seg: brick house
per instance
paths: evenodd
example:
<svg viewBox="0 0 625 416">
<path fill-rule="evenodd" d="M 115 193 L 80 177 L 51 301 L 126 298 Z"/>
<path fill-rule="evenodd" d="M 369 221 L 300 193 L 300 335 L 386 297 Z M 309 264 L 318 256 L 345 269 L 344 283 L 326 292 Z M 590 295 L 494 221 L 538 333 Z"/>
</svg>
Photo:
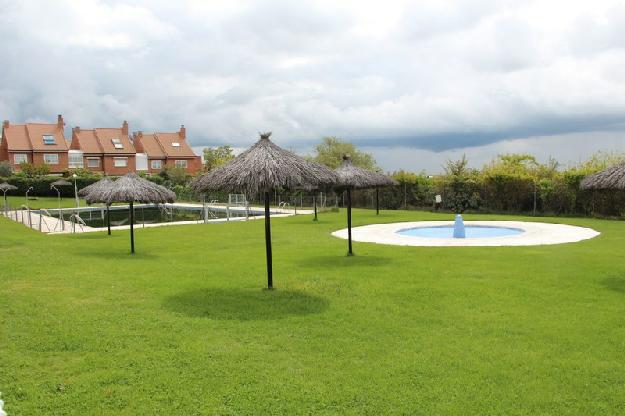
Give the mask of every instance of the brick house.
<svg viewBox="0 0 625 416">
<path fill-rule="evenodd" d="M 83 129 L 75 126 L 72 130 L 72 139 L 70 147 L 70 167 L 81 167 L 96 172 L 100 172 L 110 175 L 123 175 L 127 173 L 136 171 L 136 150 L 128 134 L 128 124 L 125 120 L 120 128 L 105 128 Z"/>
<path fill-rule="evenodd" d="M 183 168 L 189 173 L 193 174 L 199 172 L 202 167 L 201 157 L 196 155 L 186 141 L 186 130 L 183 124 L 178 132 L 174 133 L 153 133 L 145 134 L 140 131 L 133 134 L 133 141 L 138 152 L 146 153 L 147 156 L 149 173 L 158 173 L 165 168 Z"/>
<path fill-rule="evenodd" d="M 51 173 L 62 173 L 68 169 L 68 145 L 64 136 L 64 121 L 62 115 L 58 115 L 56 124 L 36 123 L 12 124 L 6 119 L 2 125 L 2 137 L 0 145 L 0 160 L 8 160 L 14 171 L 20 171 L 20 163 L 45 164 L 49 166 Z"/>
</svg>

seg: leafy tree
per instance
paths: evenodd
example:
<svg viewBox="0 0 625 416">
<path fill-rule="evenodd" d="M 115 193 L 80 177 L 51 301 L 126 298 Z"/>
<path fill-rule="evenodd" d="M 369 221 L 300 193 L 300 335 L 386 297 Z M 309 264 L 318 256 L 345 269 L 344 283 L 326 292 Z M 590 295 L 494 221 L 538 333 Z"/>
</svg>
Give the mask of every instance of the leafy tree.
<svg viewBox="0 0 625 416">
<path fill-rule="evenodd" d="M 12 168 L 10 163 L 7 161 L 0 161 L 0 177 L 7 177 L 11 176 L 12 172 Z"/>
<path fill-rule="evenodd" d="M 315 147 L 315 154 L 311 159 L 316 162 L 327 166 L 333 169 L 337 168 L 341 165 L 343 155 L 349 154 L 354 165 L 367 170 L 376 171 L 380 170 L 371 154 L 358 150 L 353 143 L 348 142 L 336 137 L 329 136 L 323 138 L 321 143 Z"/>
<path fill-rule="evenodd" d="M 227 145 L 223 146 L 219 146 L 214 148 L 210 147 L 203 149 L 204 159 L 205 160 L 204 165 L 205 170 L 208 171 L 227 163 L 234 158 L 234 154 L 231 147 Z"/>
<path fill-rule="evenodd" d="M 174 168 L 166 168 L 162 170 L 159 174 L 165 181 L 169 181 L 170 184 L 174 186 L 177 185 L 184 185 L 189 181 L 190 176 L 184 168 L 172 167 Z"/>
<path fill-rule="evenodd" d="M 45 164 L 33 164 L 26 162 L 22 162 L 24 163 L 20 163 L 20 168 L 22 173 L 27 177 L 32 178 L 44 176 L 50 173 L 50 167 Z"/>
<path fill-rule="evenodd" d="M 479 197 L 476 184 L 475 176 L 475 172 L 468 168 L 468 160 L 464 154 L 462 158 L 456 161 L 448 160 L 444 168 L 446 172 L 445 187 L 446 189 L 444 202 L 445 206 L 460 214 L 469 208 L 477 208 L 479 204 Z"/>
</svg>

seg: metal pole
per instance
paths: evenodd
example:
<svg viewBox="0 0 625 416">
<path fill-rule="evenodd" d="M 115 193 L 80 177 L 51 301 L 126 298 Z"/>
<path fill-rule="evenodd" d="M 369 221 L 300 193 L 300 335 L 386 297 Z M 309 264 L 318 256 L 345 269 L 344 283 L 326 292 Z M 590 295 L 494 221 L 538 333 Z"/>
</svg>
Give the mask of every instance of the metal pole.
<svg viewBox="0 0 625 416">
<path fill-rule="evenodd" d="M 79 202 L 77 186 L 77 175 L 75 174 L 73 175 L 74 181 L 75 195 L 76 207 L 78 208 L 80 207 Z"/>
<path fill-rule="evenodd" d="M 352 206 L 351 201 L 351 188 L 347 188 L 347 210 L 348 232 L 348 256 L 352 256 L 353 255 L 352 246 L 352 233 L 351 229 L 352 225 L 352 217 L 351 210 Z"/>
<path fill-rule="evenodd" d="M 134 219 L 134 211 L 133 202 L 130 202 L 129 206 L 130 224 L 130 229 L 131 249 L 131 254 L 135 254 L 134 243 L 134 225 L 133 227 Z"/>
<path fill-rule="evenodd" d="M 265 191 L 265 196 L 264 194 L 265 202 L 265 231 L 266 253 L 267 267 L 268 289 L 273 289 L 272 270 L 272 255 L 271 236 L 270 213 L 270 208 L 269 191 Z"/>
<path fill-rule="evenodd" d="M 376 215 L 379 215 L 379 188 L 377 188 L 375 189 L 376 207 Z"/>
<path fill-rule="evenodd" d="M 108 204 L 106 204 L 106 208 L 107 224 L 108 235 L 111 235 L 110 215 L 110 205 Z"/>
<path fill-rule="evenodd" d="M 314 220 L 312 221 L 318 221 L 317 214 L 317 206 L 316 193 L 313 193 L 313 197 L 314 215 Z"/>
</svg>

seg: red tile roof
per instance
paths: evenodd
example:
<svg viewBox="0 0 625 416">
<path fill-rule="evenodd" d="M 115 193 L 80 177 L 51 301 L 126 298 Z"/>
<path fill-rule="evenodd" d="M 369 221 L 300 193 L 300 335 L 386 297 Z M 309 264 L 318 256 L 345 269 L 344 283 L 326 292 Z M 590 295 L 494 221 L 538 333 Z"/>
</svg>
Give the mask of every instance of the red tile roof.
<svg viewBox="0 0 625 416">
<path fill-rule="evenodd" d="M 86 154 L 102 154 L 103 150 L 95 134 L 95 130 L 73 129 L 71 148 L 75 150 L 82 150 Z"/>
<path fill-rule="evenodd" d="M 134 146 L 127 134 L 123 134 L 121 128 L 96 128 L 95 133 L 105 154 L 134 154 L 136 151 Z M 119 139 L 122 148 L 115 148 L 112 139 Z"/>
<path fill-rule="evenodd" d="M 192 158 L 196 157 L 192 149 L 188 145 L 185 138 L 180 137 L 180 133 L 154 133 L 154 137 L 158 142 L 168 158 Z M 177 143 L 177 147 L 173 145 Z"/>
<path fill-rule="evenodd" d="M 134 136 L 134 142 L 136 147 L 139 152 L 146 153 L 150 159 L 165 159 L 166 155 L 161 146 L 153 134 L 145 134 L 139 133 Z"/>
<path fill-rule="evenodd" d="M 15 124 L 10 124 L 4 127 L 4 136 L 7 142 L 8 151 L 27 151 L 44 152 L 48 151 L 55 152 L 63 152 L 68 150 L 68 145 L 65 139 L 62 127 L 57 124 L 26 123 L 21 125 Z M 54 144 L 45 144 L 42 136 L 47 135 L 53 136 L 54 140 Z"/>
</svg>

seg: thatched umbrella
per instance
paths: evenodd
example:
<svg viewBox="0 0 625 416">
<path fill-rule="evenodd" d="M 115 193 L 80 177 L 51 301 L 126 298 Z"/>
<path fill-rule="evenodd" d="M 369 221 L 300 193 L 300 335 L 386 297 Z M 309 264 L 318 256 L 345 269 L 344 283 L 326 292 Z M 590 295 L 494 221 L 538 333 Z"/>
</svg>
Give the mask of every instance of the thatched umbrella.
<svg viewBox="0 0 625 416">
<path fill-rule="evenodd" d="M 151 203 L 158 203 L 173 202 L 176 196 L 174 192 L 162 186 L 142 178 L 133 173 L 128 173 L 115 181 L 109 186 L 102 186 L 89 193 L 86 197 L 87 203 L 100 202 L 110 205 L 114 202 L 124 202 L 129 203 L 129 212 L 131 247 L 131 253 L 135 253 L 134 246 L 134 202 Z"/>
<path fill-rule="evenodd" d="M 236 157 L 226 165 L 222 166 L 199 177 L 193 182 L 193 188 L 200 193 L 216 190 L 243 191 L 249 196 L 264 193 L 266 254 L 267 264 L 268 288 L 273 289 L 272 274 L 272 260 L 270 214 L 270 191 L 277 189 L 302 189 L 311 190 L 323 185 L 328 185 L 336 183 L 336 175 L 329 169 L 316 163 L 308 161 L 272 143 L 269 139 L 271 132 L 260 134 L 260 140 L 247 150 Z"/>
<path fill-rule="evenodd" d="M 0 184 L 0 189 L 4 194 L 4 203 L 5 213 L 7 210 L 7 198 L 6 193 L 9 191 L 18 189 L 17 187 L 6 182 L 4 182 Z"/>
<path fill-rule="evenodd" d="M 625 163 L 610 167 L 600 172 L 589 175 L 582 180 L 580 184 L 580 188 L 588 190 L 592 189 L 597 190 L 606 190 L 610 189 L 623 190 L 625 189 Z"/>
<path fill-rule="evenodd" d="M 335 170 L 338 178 L 337 188 L 347 190 L 347 201 L 348 205 L 347 210 L 348 234 L 348 255 L 353 255 L 351 233 L 351 193 L 352 189 L 376 188 L 376 199 L 378 196 L 378 187 L 395 185 L 396 181 L 382 174 L 357 167 L 352 164 L 350 155 L 344 155 L 342 165 Z M 376 211 L 379 212 L 379 203 L 376 201 Z"/>
<path fill-rule="evenodd" d="M 78 193 L 79 196 L 86 197 L 92 193 L 94 194 L 94 200 L 99 198 L 100 195 L 114 183 L 114 181 L 108 177 L 104 177 L 104 178 L 81 189 Z M 110 204 L 107 203 L 106 205 L 107 227 L 108 235 L 111 235 L 110 220 Z"/>
</svg>

